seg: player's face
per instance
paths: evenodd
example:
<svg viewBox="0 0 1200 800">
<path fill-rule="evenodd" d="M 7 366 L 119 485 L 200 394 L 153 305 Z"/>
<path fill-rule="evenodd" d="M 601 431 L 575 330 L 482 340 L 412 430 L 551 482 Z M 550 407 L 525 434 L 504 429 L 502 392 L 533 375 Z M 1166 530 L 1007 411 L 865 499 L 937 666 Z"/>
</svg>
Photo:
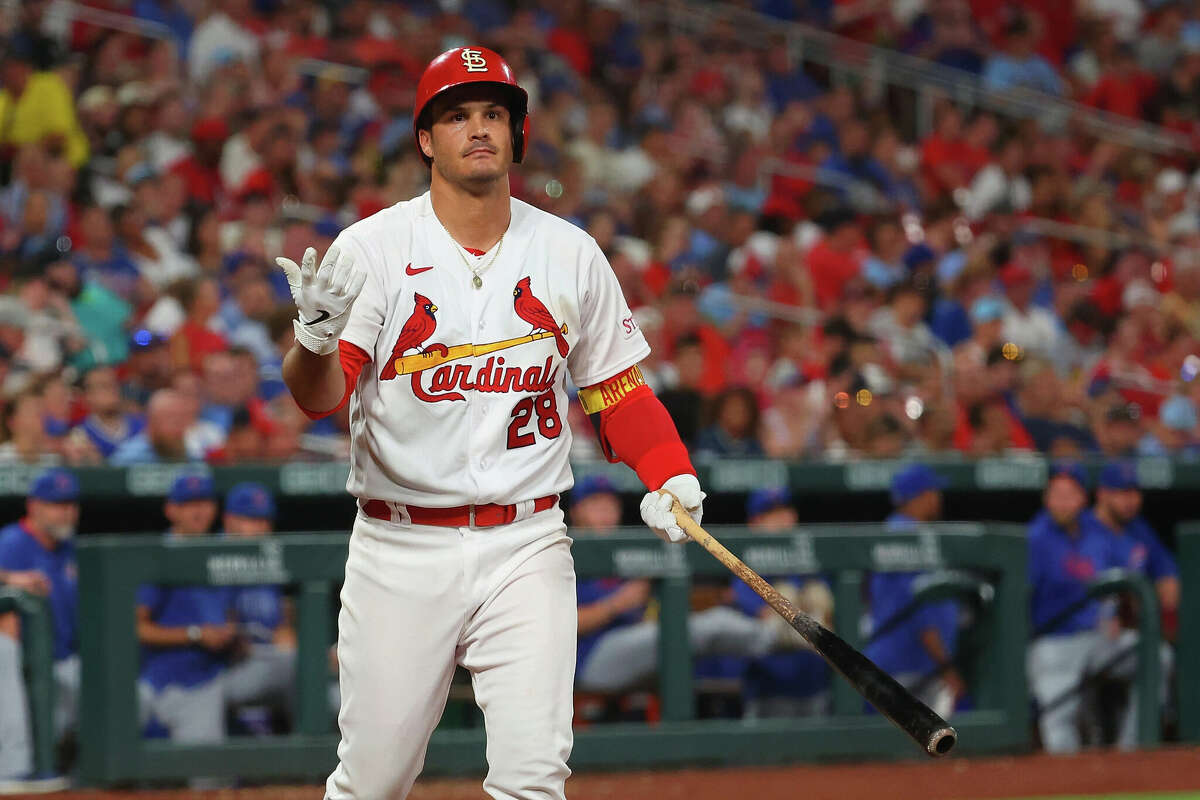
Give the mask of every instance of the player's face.
<svg viewBox="0 0 1200 800">
<path fill-rule="evenodd" d="M 244 537 L 250 537 L 266 535 L 272 530 L 271 521 L 267 519 L 252 517 L 237 514 L 225 513 L 223 522 L 225 531 L 229 536 Z"/>
<path fill-rule="evenodd" d="M 1076 481 L 1066 476 L 1058 476 L 1051 480 L 1046 488 L 1044 499 L 1045 506 L 1051 516 L 1057 524 L 1065 526 L 1072 525 L 1084 507 L 1087 499 L 1086 494 Z"/>
<path fill-rule="evenodd" d="M 28 510 L 31 522 L 35 528 L 44 532 L 57 541 L 65 541 L 74 535 L 78 521 L 79 513 L 79 506 L 75 503 L 58 503 L 30 500 L 28 504 Z"/>
<path fill-rule="evenodd" d="M 1102 492 L 1103 497 L 1101 501 L 1107 508 L 1110 514 L 1120 523 L 1127 524 L 1140 512 L 1142 501 L 1142 496 L 1140 491 L 1136 489 L 1129 489 L 1119 490 L 1109 489 Z"/>
<path fill-rule="evenodd" d="M 513 154 L 509 111 L 495 94 L 484 87 L 449 93 L 434 103 L 431 129 L 420 131 L 421 148 L 433 161 L 433 168 L 445 179 L 453 183 L 489 183 L 507 175 Z"/>
<path fill-rule="evenodd" d="M 590 496 L 573 505 L 571 509 L 571 520 L 573 526 L 603 531 L 612 529 L 621 523 L 621 504 L 616 495 L 605 492 L 601 492 Z"/>
<path fill-rule="evenodd" d="M 205 535 L 210 530 L 217 514 L 217 503 L 213 500 L 196 500 L 180 503 L 168 503 L 165 512 L 174 533 L 181 535 Z"/>
</svg>

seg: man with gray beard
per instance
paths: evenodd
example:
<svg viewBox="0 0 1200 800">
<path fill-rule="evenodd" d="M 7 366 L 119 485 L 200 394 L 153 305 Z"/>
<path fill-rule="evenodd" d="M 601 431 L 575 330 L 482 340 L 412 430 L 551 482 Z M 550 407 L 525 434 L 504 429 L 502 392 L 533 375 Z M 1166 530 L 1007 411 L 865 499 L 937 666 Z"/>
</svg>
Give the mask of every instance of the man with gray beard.
<svg viewBox="0 0 1200 800">
<path fill-rule="evenodd" d="M 46 598 L 53 616 L 55 705 L 53 721 L 57 740 L 76 725 L 80 682 L 77 628 L 77 570 L 73 540 L 79 516 L 79 485 L 73 474 L 61 468 L 52 468 L 37 475 L 28 493 L 25 518 L 0 529 L 0 585 Z M 32 747 L 27 700 L 22 675 L 19 621 L 14 614 L 0 615 L 0 787 L 11 788 L 5 782 L 33 777 Z M 14 788 L 31 791 L 41 782 L 32 780 Z"/>
</svg>

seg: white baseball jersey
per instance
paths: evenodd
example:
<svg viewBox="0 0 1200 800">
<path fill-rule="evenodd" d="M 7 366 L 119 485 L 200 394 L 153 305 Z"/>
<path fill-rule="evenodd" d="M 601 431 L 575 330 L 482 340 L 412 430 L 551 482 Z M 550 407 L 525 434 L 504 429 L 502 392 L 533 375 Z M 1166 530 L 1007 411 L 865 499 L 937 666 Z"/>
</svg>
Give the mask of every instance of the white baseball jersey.
<svg viewBox="0 0 1200 800">
<path fill-rule="evenodd" d="M 635 323 L 610 265 L 594 240 L 574 225 L 513 198 L 510 225 L 499 247 L 478 257 L 461 248 L 438 222 L 428 193 L 381 211 L 347 228 L 335 242 L 368 277 L 341 338 L 370 354 L 350 402 L 351 470 L 346 489 L 357 497 L 430 507 L 519 502 L 565 491 L 572 486 L 565 378 L 568 370 L 577 386 L 592 386 L 644 360 L 650 349 Z"/>
</svg>

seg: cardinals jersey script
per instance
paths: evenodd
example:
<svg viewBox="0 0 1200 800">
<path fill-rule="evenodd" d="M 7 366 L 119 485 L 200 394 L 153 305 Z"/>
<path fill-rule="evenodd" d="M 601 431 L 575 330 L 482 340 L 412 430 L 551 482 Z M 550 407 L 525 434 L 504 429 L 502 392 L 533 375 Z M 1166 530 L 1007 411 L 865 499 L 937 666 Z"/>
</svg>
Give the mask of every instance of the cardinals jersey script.
<svg viewBox="0 0 1200 800">
<path fill-rule="evenodd" d="M 428 193 L 384 210 L 345 229 L 335 244 L 368 276 L 341 339 L 364 350 L 371 361 L 362 369 L 350 405 L 352 449 L 348 492 L 358 497 L 431 507 L 516 502 L 565 492 L 573 484 L 568 461 L 571 435 L 567 422 L 566 377 L 585 387 L 621 373 L 647 356 L 650 348 L 635 323 L 610 265 L 594 240 L 572 224 L 512 198 L 510 226 L 494 251 L 478 255 L 459 246 L 436 219 Z"/>
</svg>

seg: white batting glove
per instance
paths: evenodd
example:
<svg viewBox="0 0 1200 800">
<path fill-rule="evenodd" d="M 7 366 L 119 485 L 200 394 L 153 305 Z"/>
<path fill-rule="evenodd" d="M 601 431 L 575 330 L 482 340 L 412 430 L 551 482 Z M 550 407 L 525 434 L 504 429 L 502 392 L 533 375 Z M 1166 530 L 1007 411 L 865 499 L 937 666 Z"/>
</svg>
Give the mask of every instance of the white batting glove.
<svg viewBox="0 0 1200 800">
<path fill-rule="evenodd" d="M 318 268 L 316 263 L 317 253 L 311 246 L 306 249 L 300 265 L 284 257 L 276 257 L 276 262 L 286 274 L 291 293 L 298 310 L 298 318 L 293 321 L 296 341 L 315 354 L 327 355 L 337 351 L 339 338 L 348 321 L 350 309 L 362 289 L 366 279 L 366 273 L 354 269 L 354 259 L 349 253 L 341 254 L 338 247 L 332 246 Z"/>
<path fill-rule="evenodd" d="M 701 489 L 697 477 L 688 473 L 671 477 L 662 485 L 661 490 L 669 493 L 665 495 L 657 491 L 646 493 L 640 505 L 640 512 L 643 520 L 659 538 L 671 543 L 680 543 L 690 540 L 688 536 L 679 525 L 672 510 L 674 500 L 678 499 L 680 503 L 697 524 L 701 522 L 703 510 L 702 503 L 706 495 Z"/>
</svg>

